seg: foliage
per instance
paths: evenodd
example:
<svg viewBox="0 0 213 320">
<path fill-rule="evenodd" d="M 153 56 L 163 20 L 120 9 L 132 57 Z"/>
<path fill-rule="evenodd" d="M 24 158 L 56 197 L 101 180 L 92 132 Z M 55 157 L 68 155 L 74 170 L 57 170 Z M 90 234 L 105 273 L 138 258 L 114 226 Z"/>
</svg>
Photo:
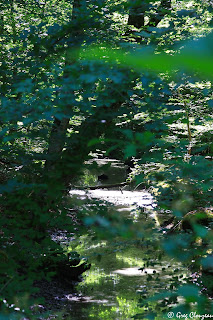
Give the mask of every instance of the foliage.
<svg viewBox="0 0 213 320">
<path fill-rule="evenodd" d="M 158 238 L 161 248 L 169 255 L 180 261 L 199 274 L 200 287 L 187 283 L 181 288 L 178 281 L 171 281 L 171 288 L 152 297 L 142 297 L 140 303 L 143 313 L 138 318 L 150 317 L 172 307 L 179 308 L 176 297 L 184 297 L 183 310 L 194 310 L 194 301 L 198 311 L 212 311 L 208 297 L 212 288 L 208 280 L 212 275 L 212 233 L 210 229 L 212 222 L 212 84 L 212 44 L 211 24 L 212 10 L 211 2 L 164 1 L 158 2 L 147 0 L 142 8 L 141 1 L 48 1 L 7 0 L 0 4 L 1 84 L 0 125 L 1 129 L 0 170 L 1 191 L 0 204 L 0 251 L 1 261 L 0 298 L 2 317 L 16 317 L 12 311 L 19 311 L 29 315 L 35 281 L 56 275 L 60 263 L 67 266 L 68 257 L 66 250 L 51 237 L 56 230 L 64 230 L 70 234 L 77 236 L 88 232 L 87 227 L 91 228 L 96 237 L 112 237 L 112 226 L 115 234 L 131 239 L 133 233 L 131 223 L 114 218 L 111 222 L 106 210 L 100 207 L 99 213 L 74 210 L 66 194 L 79 180 L 92 153 L 100 150 L 121 160 L 136 159 L 138 165 L 135 176 L 136 185 L 143 183 L 154 195 L 158 204 L 156 211 L 159 215 L 165 213 L 174 220 L 173 233 L 160 229 L 153 228 L 153 239 Z M 201 215 L 203 217 L 188 221 L 187 229 L 183 227 L 189 213 Z M 161 301 L 161 308 L 149 307 L 150 301 Z M 74 251 L 73 255 L 80 264 L 79 255 Z"/>
</svg>

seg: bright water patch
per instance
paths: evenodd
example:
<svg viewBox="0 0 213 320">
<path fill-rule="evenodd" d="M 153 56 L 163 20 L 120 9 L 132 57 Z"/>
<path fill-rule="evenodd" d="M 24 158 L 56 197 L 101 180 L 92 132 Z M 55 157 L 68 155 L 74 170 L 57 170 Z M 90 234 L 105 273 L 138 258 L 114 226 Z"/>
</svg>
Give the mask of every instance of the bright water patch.
<svg viewBox="0 0 213 320">
<path fill-rule="evenodd" d="M 140 270 L 140 268 L 136 267 L 131 267 L 129 268 L 124 268 L 113 271 L 113 273 L 122 275 L 127 276 L 144 276 L 144 275 L 157 273 L 158 272 L 154 269 L 150 268 L 143 269 L 145 270 Z"/>
<path fill-rule="evenodd" d="M 115 205 L 131 206 L 144 207 L 148 209 L 152 209 L 157 206 L 154 202 L 153 198 L 149 192 L 143 191 L 130 191 L 122 190 L 124 191 L 118 190 L 98 190 L 100 189 L 84 191 L 85 190 L 79 190 L 75 189 L 77 190 L 71 190 L 70 193 L 71 196 L 74 195 L 78 197 L 80 199 L 84 200 L 87 198 L 99 199 L 100 200 L 109 202 Z"/>
</svg>

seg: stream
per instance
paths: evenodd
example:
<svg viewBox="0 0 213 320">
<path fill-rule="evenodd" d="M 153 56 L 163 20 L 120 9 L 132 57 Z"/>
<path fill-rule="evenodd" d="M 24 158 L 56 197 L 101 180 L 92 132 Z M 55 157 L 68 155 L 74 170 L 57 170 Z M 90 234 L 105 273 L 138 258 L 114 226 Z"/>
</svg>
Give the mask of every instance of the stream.
<svg viewBox="0 0 213 320">
<path fill-rule="evenodd" d="M 152 248 L 153 238 L 150 246 L 144 246 L 143 241 L 143 237 L 148 238 L 151 236 L 151 229 L 158 224 L 157 218 L 154 212 L 155 204 L 153 198 L 149 192 L 145 190 L 130 190 L 129 185 L 122 189 L 100 189 L 90 190 L 74 189 L 70 191 L 70 196 L 73 202 L 78 208 L 92 212 L 100 207 L 108 208 L 109 215 L 121 217 L 124 220 L 118 220 L 118 223 L 124 223 L 121 221 L 131 221 L 130 228 L 130 236 L 123 237 L 118 233 L 109 233 L 104 240 L 104 230 L 102 237 L 96 238 L 86 234 L 71 240 L 67 245 L 70 251 L 75 250 L 83 257 L 87 259 L 91 264 L 91 269 L 84 273 L 83 280 L 77 285 L 75 293 L 65 292 L 63 299 L 65 309 L 66 319 L 73 320 L 89 319 L 100 320 L 127 320 L 132 318 L 135 314 L 142 312 L 138 304 L 140 296 L 146 294 L 152 295 L 168 285 L 168 279 L 172 276 L 174 264 L 167 256 L 163 262 L 143 268 L 144 264 L 148 261 L 157 260 L 157 252 Z M 102 185 L 117 183 L 125 181 L 125 166 L 117 161 L 111 161 L 111 167 L 107 169 L 107 181 L 102 182 L 98 181 L 98 172 L 103 173 L 102 167 L 107 163 L 105 159 L 103 162 L 99 161 L 100 168 L 86 172 L 84 180 L 87 184 Z M 105 230 L 110 228 L 104 219 L 106 226 Z M 128 234 L 127 229 L 125 229 L 125 234 Z M 89 214 L 88 219 L 92 219 Z M 148 219 L 146 212 L 149 214 Z M 114 229 L 119 229 L 119 226 Z"/>
</svg>

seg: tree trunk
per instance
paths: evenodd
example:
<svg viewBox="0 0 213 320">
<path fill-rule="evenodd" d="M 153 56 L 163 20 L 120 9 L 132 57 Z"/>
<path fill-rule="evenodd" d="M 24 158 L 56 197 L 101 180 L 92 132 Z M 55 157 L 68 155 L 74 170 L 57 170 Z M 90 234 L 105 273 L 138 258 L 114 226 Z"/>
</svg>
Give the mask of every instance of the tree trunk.
<svg viewBox="0 0 213 320">
<path fill-rule="evenodd" d="M 135 4 L 133 3 L 131 7 L 130 8 L 128 20 L 128 25 L 132 25 L 137 28 L 139 29 L 143 27 L 144 26 L 145 18 L 145 14 L 147 7 L 147 5 L 145 4 L 139 4 L 141 5 Z"/>
<path fill-rule="evenodd" d="M 65 144 L 66 135 L 69 124 L 70 117 L 64 116 L 61 120 L 55 117 L 49 139 L 49 145 L 47 155 L 47 159 L 45 164 L 45 168 L 48 172 L 55 171 L 55 164 L 60 160 L 61 154 Z M 83 1 L 79 0 L 74 0 L 73 6 L 72 17 L 72 21 L 75 22 L 74 30 L 72 32 L 71 36 L 73 41 L 69 42 L 66 52 L 65 63 L 65 70 L 68 65 L 76 64 L 79 56 L 78 52 L 81 46 L 83 39 L 83 29 L 80 23 L 78 23 L 79 11 L 81 7 Z M 71 110 L 69 109 L 73 107 L 69 105 L 65 105 L 64 108 L 66 114 L 66 110 Z M 71 75 L 65 71 L 64 74 L 64 79 L 68 78 Z M 62 92 L 66 95 L 71 95 L 75 92 L 64 92 L 62 87 Z"/>
</svg>

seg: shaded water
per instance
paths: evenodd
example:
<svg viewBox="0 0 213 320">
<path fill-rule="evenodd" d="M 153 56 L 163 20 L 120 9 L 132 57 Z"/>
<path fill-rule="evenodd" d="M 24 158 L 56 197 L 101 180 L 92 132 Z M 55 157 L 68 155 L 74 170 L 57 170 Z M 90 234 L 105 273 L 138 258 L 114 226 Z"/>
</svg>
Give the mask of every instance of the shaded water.
<svg viewBox="0 0 213 320">
<path fill-rule="evenodd" d="M 107 240 L 99 239 L 94 240 L 93 236 L 86 235 L 71 241 L 68 250 L 75 250 L 88 260 L 92 264 L 91 269 L 86 272 L 84 276 L 84 281 L 78 284 L 76 293 L 65 294 L 64 300 L 66 307 L 67 319 L 72 320 L 88 319 L 119 320 L 129 320 L 136 314 L 141 312 L 138 302 L 141 295 L 152 295 L 168 285 L 168 280 L 173 274 L 169 259 L 165 257 L 162 263 L 151 263 L 149 267 L 143 268 L 146 261 L 158 261 L 159 250 L 152 247 L 156 240 L 151 238 L 150 245 L 145 244 L 139 233 L 143 234 L 146 240 L 152 237 L 152 229 L 156 227 L 157 220 L 152 210 L 155 206 L 152 196 L 146 191 L 116 190 L 100 189 L 85 191 L 76 189 L 70 192 L 73 202 L 77 204 L 78 208 L 86 208 L 91 205 L 92 201 L 96 201 L 94 206 L 92 206 L 91 212 L 97 211 L 100 204 L 110 208 L 109 214 L 123 217 L 121 224 L 128 219 L 134 221 L 134 227 L 131 231 L 129 238 L 123 238 L 116 233 L 106 236 Z M 111 184 L 124 181 L 125 177 L 125 167 L 114 161 L 112 168 L 107 170 L 110 177 L 107 183 Z M 150 214 L 148 218 L 140 214 L 139 208 L 146 208 Z M 90 177 L 89 183 L 100 184 L 95 177 L 96 172 L 93 177 Z M 127 228 L 124 234 L 128 234 Z"/>
<path fill-rule="evenodd" d="M 78 293 L 74 298 L 73 296 L 67 297 L 69 301 L 68 306 L 68 319 L 76 320 L 80 319 L 127 320 L 141 311 L 138 305 L 140 294 L 148 293 L 152 295 L 162 288 L 165 288 L 172 273 L 170 270 L 168 261 L 164 261 L 164 266 L 168 270 L 163 272 L 160 265 L 139 270 L 148 257 L 146 252 L 140 244 L 136 242 L 132 242 L 115 243 L 108 241 L 106 242 L 100 242 L 89 246 L 81 252 L 86 254 L 92 264 L 92 268 L 87 273 L 84 281 L 78 285 Z"/>
<path fill-rule="evenodd" d="M 173 269 L 176 264 L 165 257 L 161 263 L 157 263 L 160 252 L 157 245 L 158 239 L 158 234 L 153 238 L 152 230 L 156 228 L 158 221 L 153 210 L 156 205 L 151 195 L 145 190 L 136 191 L 132 190 L 113 190 L 109 189 L 83 190 L 76 189 L 69 192 L 71 199 L 78 209 L 86 212 L 89 217 L 95 212 L 98 214 L 102 207 L 106 208 L 107 217 L 119 217 L 116 232 L 113 233 L 110 229 L 110 225 L 106 225 L 101 237 L 95 239 L 93 231 L 90 235 L 85 235 L 72 240 L 68 247 L 68 251 L 76 251 L 83 257 L 87 258 L 92 267 L 84 275 L 84 281 L 80 282 L 77 287 L 74 294 L 72 288 L 63 295 L 63 304 L 65 308 L 66 319 L 73 320 L 89 319 L 98 320 L 127 320 L 131 318 L 142 310 L 139 305 L 139 298 L 147 294 L 151 295 L 167 287 L 173 273 Z M 116 161 L 114 161 L 112 166 L 106 170 L 109 177 L 106 182 L 109 184 L 123 182 L 126 177 L 125 167 Z M 87 172 L 85 179 L 86 183 L 96 185 L 107 184 L 97 180 L 98 173 L 105 173 L 104 169 L 98 170 L 96 169 L 92 172 Z M 124 225 L 125 229 L 122 238 L 119 232 Z M 132 224 L 125 226 L 125 221 L 134 221 Z M 144 207 L 148 215 L 144 213 Z"/>
</svg>

